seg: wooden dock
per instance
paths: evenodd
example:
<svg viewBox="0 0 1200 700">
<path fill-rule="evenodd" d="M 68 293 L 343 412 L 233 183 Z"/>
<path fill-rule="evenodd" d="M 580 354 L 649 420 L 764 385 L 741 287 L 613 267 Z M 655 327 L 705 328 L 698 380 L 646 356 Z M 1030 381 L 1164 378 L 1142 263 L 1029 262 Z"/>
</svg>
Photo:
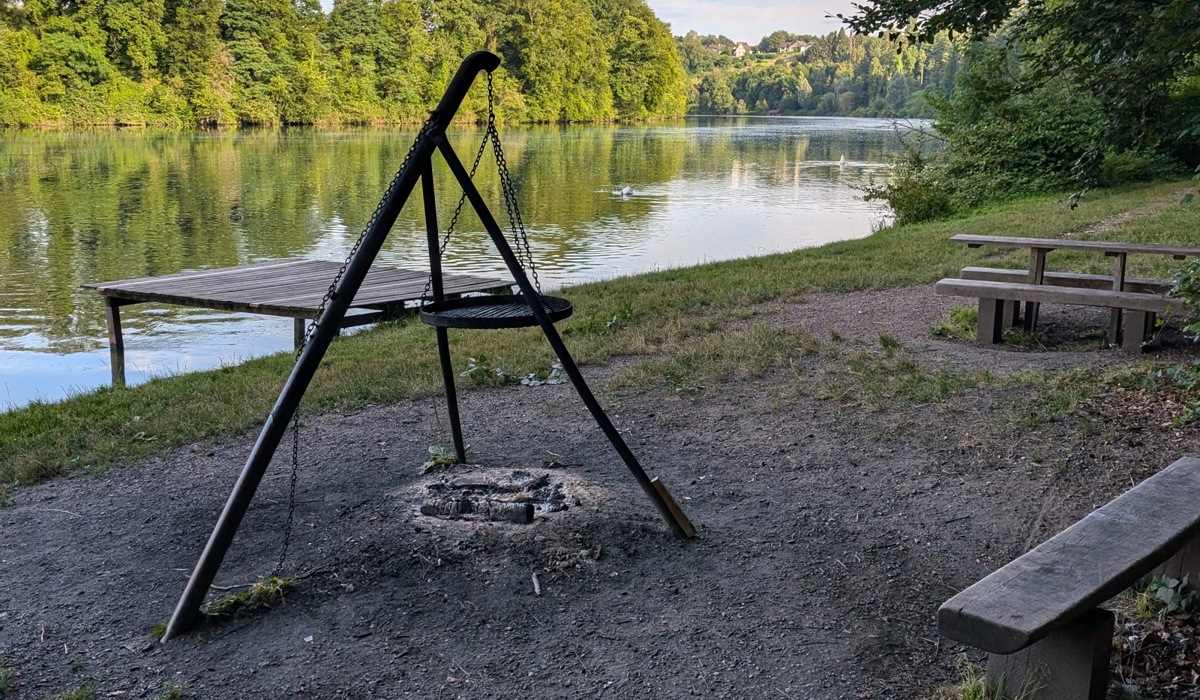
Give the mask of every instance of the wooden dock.
<svg viewBox="0 0 1200 700">
<path fill-rule="evenodd" d="M 302 341 L 307 320 L 315 318 L 324 296 L 341 266 L 339 262 L 299 259 L 284 259 L 225 268 L 184 272 L 169 275 L 84 284 L 83 288 L 92 289 L 104 296 L 113 385 L 125 385 L 124 349 L 119 308 L 130 304 L 151 302 L 294 318 L 295 343 Z M 408 304 L 424 300 L 429 272 L 374 266 L 367 275 L 350 308 L 342 324 L 343 328 L 377 322 L 404 314 Z M 443 280 L 444 296 L 451 298 L 470 293 L 508 291 L 513 281 L 445 273 Z"/>
</svg>

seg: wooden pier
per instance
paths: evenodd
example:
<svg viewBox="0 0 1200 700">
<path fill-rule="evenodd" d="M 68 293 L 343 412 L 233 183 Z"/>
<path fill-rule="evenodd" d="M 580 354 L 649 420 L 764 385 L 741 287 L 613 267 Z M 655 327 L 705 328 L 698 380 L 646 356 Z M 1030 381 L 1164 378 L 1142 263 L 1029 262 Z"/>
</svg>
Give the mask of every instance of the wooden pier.
<svg viewBox="0 0 1200 700">
<path fill-rule="evenodd" d="M 307 321 L 315 317 L 325 294 L 341 266 L 339 262 L 299 259 L 284 259 L 225 268 L 183 272 L 169 275 L 83 284 L 104 296 L 113 385 L 125 385 L 124 347 L 119 308 L 130 304 L 151 302 L 294 318 L 294 336 L 297 347 L 303 338 Z M 409 304 L 432 298 L 427 290 L 428 272 L 376 266 L 372 266 L 350 307 L 355 313 L 347 314 L 342 323 L 342 328 L 373 323 L 402 315 Z M 448 299 L 470 293 L 509 291 L 512 280 L 445 274 L 443 278 L 444 294 Z"/>
</svg>

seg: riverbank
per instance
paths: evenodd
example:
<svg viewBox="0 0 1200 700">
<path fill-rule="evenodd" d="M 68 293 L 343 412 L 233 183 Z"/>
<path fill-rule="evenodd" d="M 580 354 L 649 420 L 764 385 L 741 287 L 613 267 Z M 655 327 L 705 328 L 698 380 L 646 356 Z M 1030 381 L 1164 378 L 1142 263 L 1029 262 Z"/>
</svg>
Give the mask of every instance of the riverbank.
<svg viewBox="0 0 1200 700">
<path fill-rule="evenodd" d="M 7 482 L 22 480 L 0 512 L 5 585 L 0 587 L 0 675 L 12 700 L 67 697 L 191 698 L 260 697 L 687 697 L 924 698 L 955 673 L 959 648 L 938 639 L 933 613 L 944 599 L 1200 444 L 1197 426 L 1172 424 L 1173 394 L 1144 379 L 1151 368 L 1192 356 L 1196 347 L 1168 327 L 1145 358 L 1102 347 L 1103 310 L 1048 306 L 1040 337 L 991 348 L 930 334 L 950 310 L 970 302 L 933 295 L 931 280 L 970 264 L 1021 266 L 1021 253 L 993 256 L 945 243 L 952 232 L 1090 236 L 1126 240 L 1193 240 L 1200 212 L 1178 204 L 1189 183 L 1106 192 L 1072 212 L 1048 199 L 1011 204 L 961 221 L 882 232 L 864 240 L 795 253 L 666 272 L 568 289 L 578 315 L 561 326 L 589 381 L 649 472 L 662 477 L 700 532 L 686 544 L 672 538 L 568 385 L 500 385 L 494 372 L 479 372 L 460 398 L 473 467 L 421 475 L 430 447 L 448 442 L 430 330 L 412 322 L 337 341 L 307 401 L 291 548 L 282 573 L 297 579 L 266 611 L 203 624 L 196 632 L 160 646 L 154 631 L 165 622 L 291 362 L 284 356 L 0 415 Z M 445 521 L 417 514 L 431 483 L 495 481 L 519 468 L 562 485 L 570 507 L 525 525 Z M 220 597 L 272 573 L 288 513 L 288 468 L 270 469 L 218 579 Z M 455 356 L 520 376 L 550 366 L 536 333 L 492 331 L 454 337 Z M 1106 261 L 1063 257 L 1076 270 Z M 1129 274 L 1166 274 L 1158 265 Z"/>
<path fill-rule="evenodd" d="M 1019 251 L 1002 256 L 945 243 L 952 233 L 1045 236 L 1102 229 L 1105 237 L 1153 242 L 1186 240 L 1195 233 L 1191 209 L 1177 206 L 1182 193 L 1195 189 L 1190 183 L 1140 187 L 1098 194 L 1073 211 L 1049 197 L 994 207 L 968 219 L 884 230 L 868 238 L 783 254 L 673 270 L 574 287 L 562 292 L 573 300 L 577 314 L 560 326 L 579 362 L 597 364 L 618 357 L 641 356 L 659 362 L 694 351 L 697 346 L 728 341 L 727 324 L 750 320 L 764 302 L 796 302 L 807 293 L 890 288 L 933 281 L 974 263 L 1018 267 L 1026 264 Z M 60 402 L 36 404 L 0 415 L 0 486 L 29 483 L 77 470 L 96 471 L 114 463 L 142 458 L 191 441 L 211 439 L 251 429 L 267 414 L 293 362 L 287 353 L 213 371 L 158 379 L 131 389 L 103 389 Z M 435 395 L 440 389 L 432 329 L 414 321 L 384 326 L 335 343 L 307 395 L 304 410 L 317 413 Z M 451 336 L 458 369 L 465 370 L 470 358 L 487 358 L 483 363 L 514 378 L 549 369 L 552 357 L 538 331 L 454 332 Z M 1090 272 L 1101 272 L 1107 261 L 1063 253 L 1056 262 Z M 1130 274 L 1169 275 L 1169 261 L 1133 260 Z M 708 380 L 725 369 L 728 361 L 712 359 L 691 370 Z M 495 373 L 477 372 L 466 383 L 485 384 L 501 381 Z"/>
</svg>

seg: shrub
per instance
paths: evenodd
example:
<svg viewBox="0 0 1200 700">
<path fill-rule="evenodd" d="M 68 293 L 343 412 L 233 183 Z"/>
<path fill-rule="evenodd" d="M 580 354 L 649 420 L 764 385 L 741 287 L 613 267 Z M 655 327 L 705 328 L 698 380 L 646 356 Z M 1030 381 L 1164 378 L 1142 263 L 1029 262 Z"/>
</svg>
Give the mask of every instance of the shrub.
<svg viewBox="0 0 1200 700">
<path fill-rule="evenodd" d="M 928 135 L 913 131 L 914 136 L 904 140 L 902 156 L 894 162 L 885 183 L 879 185 L 872 176 L 862 189 L 866 201 L 879 200 L 886 201 L 896 217 L 896 226 L 943 218 L 954 213 L 956 209 L 950 192 L 944 184 L 943 166 L 938 156 L 929 156 L 924 153 L 931 149 Z"/>
</svg>

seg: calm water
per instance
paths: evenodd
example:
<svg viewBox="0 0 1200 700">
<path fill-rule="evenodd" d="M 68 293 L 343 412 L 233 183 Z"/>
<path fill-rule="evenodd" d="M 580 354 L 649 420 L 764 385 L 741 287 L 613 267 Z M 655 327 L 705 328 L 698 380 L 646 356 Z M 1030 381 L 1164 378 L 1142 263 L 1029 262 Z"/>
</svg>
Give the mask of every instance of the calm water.
<svg viewBox="0 0 1200 700">
<path fill-rule="evenodd" d="M 411 143 L 414 131 L 369 130 L 349 131 L 288 130 L 223 133 L 159 133 L 135 131 L 60 134 L 25 132 L 0 135 L 0 411 L 36 400 L 52 400 L 107 384 L 110 375 L 101 297 L 78 284 L 291 257 L 343 260 Z M 884 218 L 884 208 L 863 202 L 853 186 L 880 172 L 897 148 L 890 121 L 806 118 L 715 118 L 649 126 L 583 126 L 506 129 L 502 136 L 544 288 L 650 270 L 789 250 L 865 235 Z M 152 376 L 214 367 L 291 348 L 291 320 L 166 306 L 138 305 L 123 308 L 129 383 L 139 383 Z M 503 265 L 474 216 L 465 215 L 447 251 L 447 270 L 503 274 Z M 421 207 L 416 200 L 406 208 L 379 258 L 380 263 L 427 269 Z M 440 173 L 439 219 L 445 226 L 457 198 L 447 172 Z M 461 158 L 470 160 L 481 133 L 465 127 L 451 134 Z M 485 195 L 498 193 L 491 158 L 485 157 L 478 180 Z M 613 196 L 623 185 L 634 188 L 632 198 Z"/>
</svg>

